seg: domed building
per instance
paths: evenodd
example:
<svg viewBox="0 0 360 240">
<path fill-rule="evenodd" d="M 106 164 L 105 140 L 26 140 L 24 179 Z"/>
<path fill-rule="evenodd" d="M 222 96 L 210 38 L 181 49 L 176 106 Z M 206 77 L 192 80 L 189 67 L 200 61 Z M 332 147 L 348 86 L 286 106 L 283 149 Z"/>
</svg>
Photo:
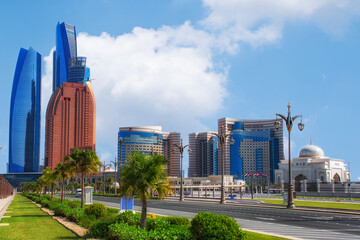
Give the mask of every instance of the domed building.
<svg viewBox="0 0 360 240">
<path fill-rule="evenodd" d="M 349 178 L 349 173 L 346 169 L 346 165 L 343 160 L 330 158 L 325 156 L 324 151 L 319 147 L 311 144 L 303 147 L 300 151 L 298 157 L 292 159 L 291 163 L 292 167 L 292 176 L 293 180 L 297 183 L 303 180 L 307 180 L 307 182 L 317 182 L 317 178 L 323 183 L 332 183 L 330 182 L 340 183 L 347 182 Z M 288 160 L 282 160 L 279 164 L 279 169 L 275 170 L 275 184 L 281 183 L 281 180 L 284 180 L 286 184 L 288 181 Z"/>
</svg>

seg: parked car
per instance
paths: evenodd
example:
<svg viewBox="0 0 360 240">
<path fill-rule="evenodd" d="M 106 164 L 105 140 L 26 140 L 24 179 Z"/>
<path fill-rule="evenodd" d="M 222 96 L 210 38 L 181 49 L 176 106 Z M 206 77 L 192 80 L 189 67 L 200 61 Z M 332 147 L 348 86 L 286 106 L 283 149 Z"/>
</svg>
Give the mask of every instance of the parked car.
<svg viewBox="0 0 360 240">
<path fill-rule="evenodd" d="M 81 197 L 82 195 L 82 189 L 77 189 L 76 192 L 76 197 Z"/>
</svg>

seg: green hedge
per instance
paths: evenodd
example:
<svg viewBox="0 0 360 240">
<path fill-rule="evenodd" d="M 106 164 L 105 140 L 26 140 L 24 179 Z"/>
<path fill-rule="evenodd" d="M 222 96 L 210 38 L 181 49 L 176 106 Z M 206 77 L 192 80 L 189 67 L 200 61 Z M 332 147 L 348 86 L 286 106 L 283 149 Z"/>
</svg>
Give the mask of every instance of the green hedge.
<svg viewBox="0 0 360 240">
<path fill-rule="evenodd" d="M 215 240 L 221 239 L 226 240 L 233 240 L 244 239 L 245 235 L 241 230 L 235 220 L 225 215 L 221 215 L 215 214 L 208 212 L 199 212 L 192 220 L 190 229 L 195 239 L 202 240 L 200 239 Z"/>
<path fill-rule="evenodd" d="M 64 200 L 62 204 L 59 199 L 55 197 L 52 203 L 50 196 L 45 195 L 40 197 L 38 194 L 31 194 L 23 193 L 23 195 L 36 202 L 42 203 L 41 205 L 54 211 L 56 215 L 63 216 L 86 228 L 90 229 L 90 233 L 85 236 L 88 238 L 116 239 L 138 239 L 161 240 L 171 240 L 214 239 L 233 240 L 244 239 L 245 234 L 241 230 L 235 220 L 224 215 L 219 215 L 206 212 L 201 212 L 196 215 L 192 221 L 186 218 L 178 217 L 168 217 L 148 218 L 146 231 L 140 228 L 140 222 L 141 214 L 128 211 L 118 214 L 116 209 L 107 208 L 102 204 L 96 203 L 86 206 L 86 209 L 81 208 L 81 201 Z"/>
</svg>

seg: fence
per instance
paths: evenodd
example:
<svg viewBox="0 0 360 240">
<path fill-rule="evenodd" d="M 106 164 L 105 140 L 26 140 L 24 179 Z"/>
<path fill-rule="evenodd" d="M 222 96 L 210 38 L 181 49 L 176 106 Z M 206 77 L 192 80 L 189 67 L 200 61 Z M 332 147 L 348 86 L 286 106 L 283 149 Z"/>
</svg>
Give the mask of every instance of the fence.
<svg viewBox="0 0 360 240">
<path fill-rule="evenodd" d="M 13 194 L 14 190 L 14 189 L 10 183 L 0 175 L 0 199 L 6 198 L 7 197 Z"/>
<path fill-rule="evenodd" d="M 294 189 L 299 196 L 305 195 L 309 196 L 344 197 L 360 197 L 360 183 L 356 182 L 351 183 L 351 184 L 347 182 L 343 183 L 337 182 L 324 183 L 319 180 L 316 182 L 309 182 L 305 180 L 299 181 L 293 181 Z M 287 191 L 288 185 L 282 181 L 281 186 L 281 192 Z"/>
</svg>

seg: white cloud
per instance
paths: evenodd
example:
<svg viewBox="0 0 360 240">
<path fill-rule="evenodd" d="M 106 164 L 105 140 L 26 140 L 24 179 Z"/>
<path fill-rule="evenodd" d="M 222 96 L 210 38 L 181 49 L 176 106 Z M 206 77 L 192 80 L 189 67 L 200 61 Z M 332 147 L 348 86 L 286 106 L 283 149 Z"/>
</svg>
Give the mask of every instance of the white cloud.
<svg viewBox="0 0 360 240">
<path fill-rule="evenodd" d="M 119 126 L 162 125 L 164 131 L 180 131 L 186 140 L 187 133 L 208 130 L 199 119 L 216 113 L 222 106 L 226 93 L 225 82 L 226 84 L 228 66 L 224 66 L 214 60 L 213 52 L 218 49 L 231 53 L 237 53 L 239 42 L 245 42 L 255 46 L 276 43 L 281 39 L 284 26 L 295 21 L 314 23 L 326 32 L 334 35 L 341 34 L 353 19 L 358 18 L 360 10 L 360 1 L 348 0 L 339 1 L 333 0 L 225 0 L 221 1 L 203 0 L 204 6 L 210 9 L 208 17 L 202 21 L 197 30 L 188 22 L 176 27 L 164 26 L 158 29 L 147 29 L 136 26 L 132 32 L 116 36 L 103 33 L 99 36 L 92 36 L 81 32 L 77 39 L 79 56 L 87 56 L 87 64 L 91 69 L 91 77 L 97 103 L 97 143 L 104 145 L 99 148 L 99 155 L 106 157 L 108 152 L 116 150 L 116 137 Z M 42 105 L 44 114 L 51 91 L 52 75 L 52 50 L 49 56 L 45 57 L 45 75 L 43 79 L 43 90 Z"/>
<path fill-rule="evenodd" d="M 221 1 L 213 0 L 203 0 L 204 6 L 208 7 L 210 11 L 209 16 L 202 21 L 203 26 L 213 32 L 217 33 L 224 44 L 225 50 L 232 51 L 236 50 L 239 41 L 246 42 L 254 46 L 277 42 L 282 36 L 282 30 L 286 24 L 295 22 L 314 23 L 324 31 L 330 34 L 337 36 L 343 34 L 350 22 L 355 19 L 358 20 L 360 11 L 360 1 L 348 0 L 271 0 L 225 0 Z"/>
<path fill-rule="evenodd" d="M 78 46 L 78 56 L 87 56 L 87 65 L 91 70 L 91 78 L 97 104 L 97 143 L 112 145 L 112 149 L 106 149 L 115 152 L 118 127 L 126 126 L 162 125 L 164 131 L 179 131 L 183 133 L 188 132 L 207 130 L 198 119 L 213 114 L 221 108 L 226 92 L 224 85 L 227 77 L 227 68 L 214 62 L 211 49 L 214 40 L 209 34 L 203 31 L 194 29 L 188 21 L 179 27 L 171 27 L 165 26 L 158 29 L 148 29 L 137 27 L 130 33 L 114 36 L 104 33 L 99 36 L 92 36 L 85 33 L 80 33 L 77 38 Z M 44 58 L 45 62 L 45 75 L 43 79 L 43 92 L 51 92 L 52 76 L 52 51 L 49 56 Z M 43 96 L 43 106 L 44 112 L 50 96 Z M 108 156 L 102 148 L 98 154 L 104 157 Z"/>
</svg>

